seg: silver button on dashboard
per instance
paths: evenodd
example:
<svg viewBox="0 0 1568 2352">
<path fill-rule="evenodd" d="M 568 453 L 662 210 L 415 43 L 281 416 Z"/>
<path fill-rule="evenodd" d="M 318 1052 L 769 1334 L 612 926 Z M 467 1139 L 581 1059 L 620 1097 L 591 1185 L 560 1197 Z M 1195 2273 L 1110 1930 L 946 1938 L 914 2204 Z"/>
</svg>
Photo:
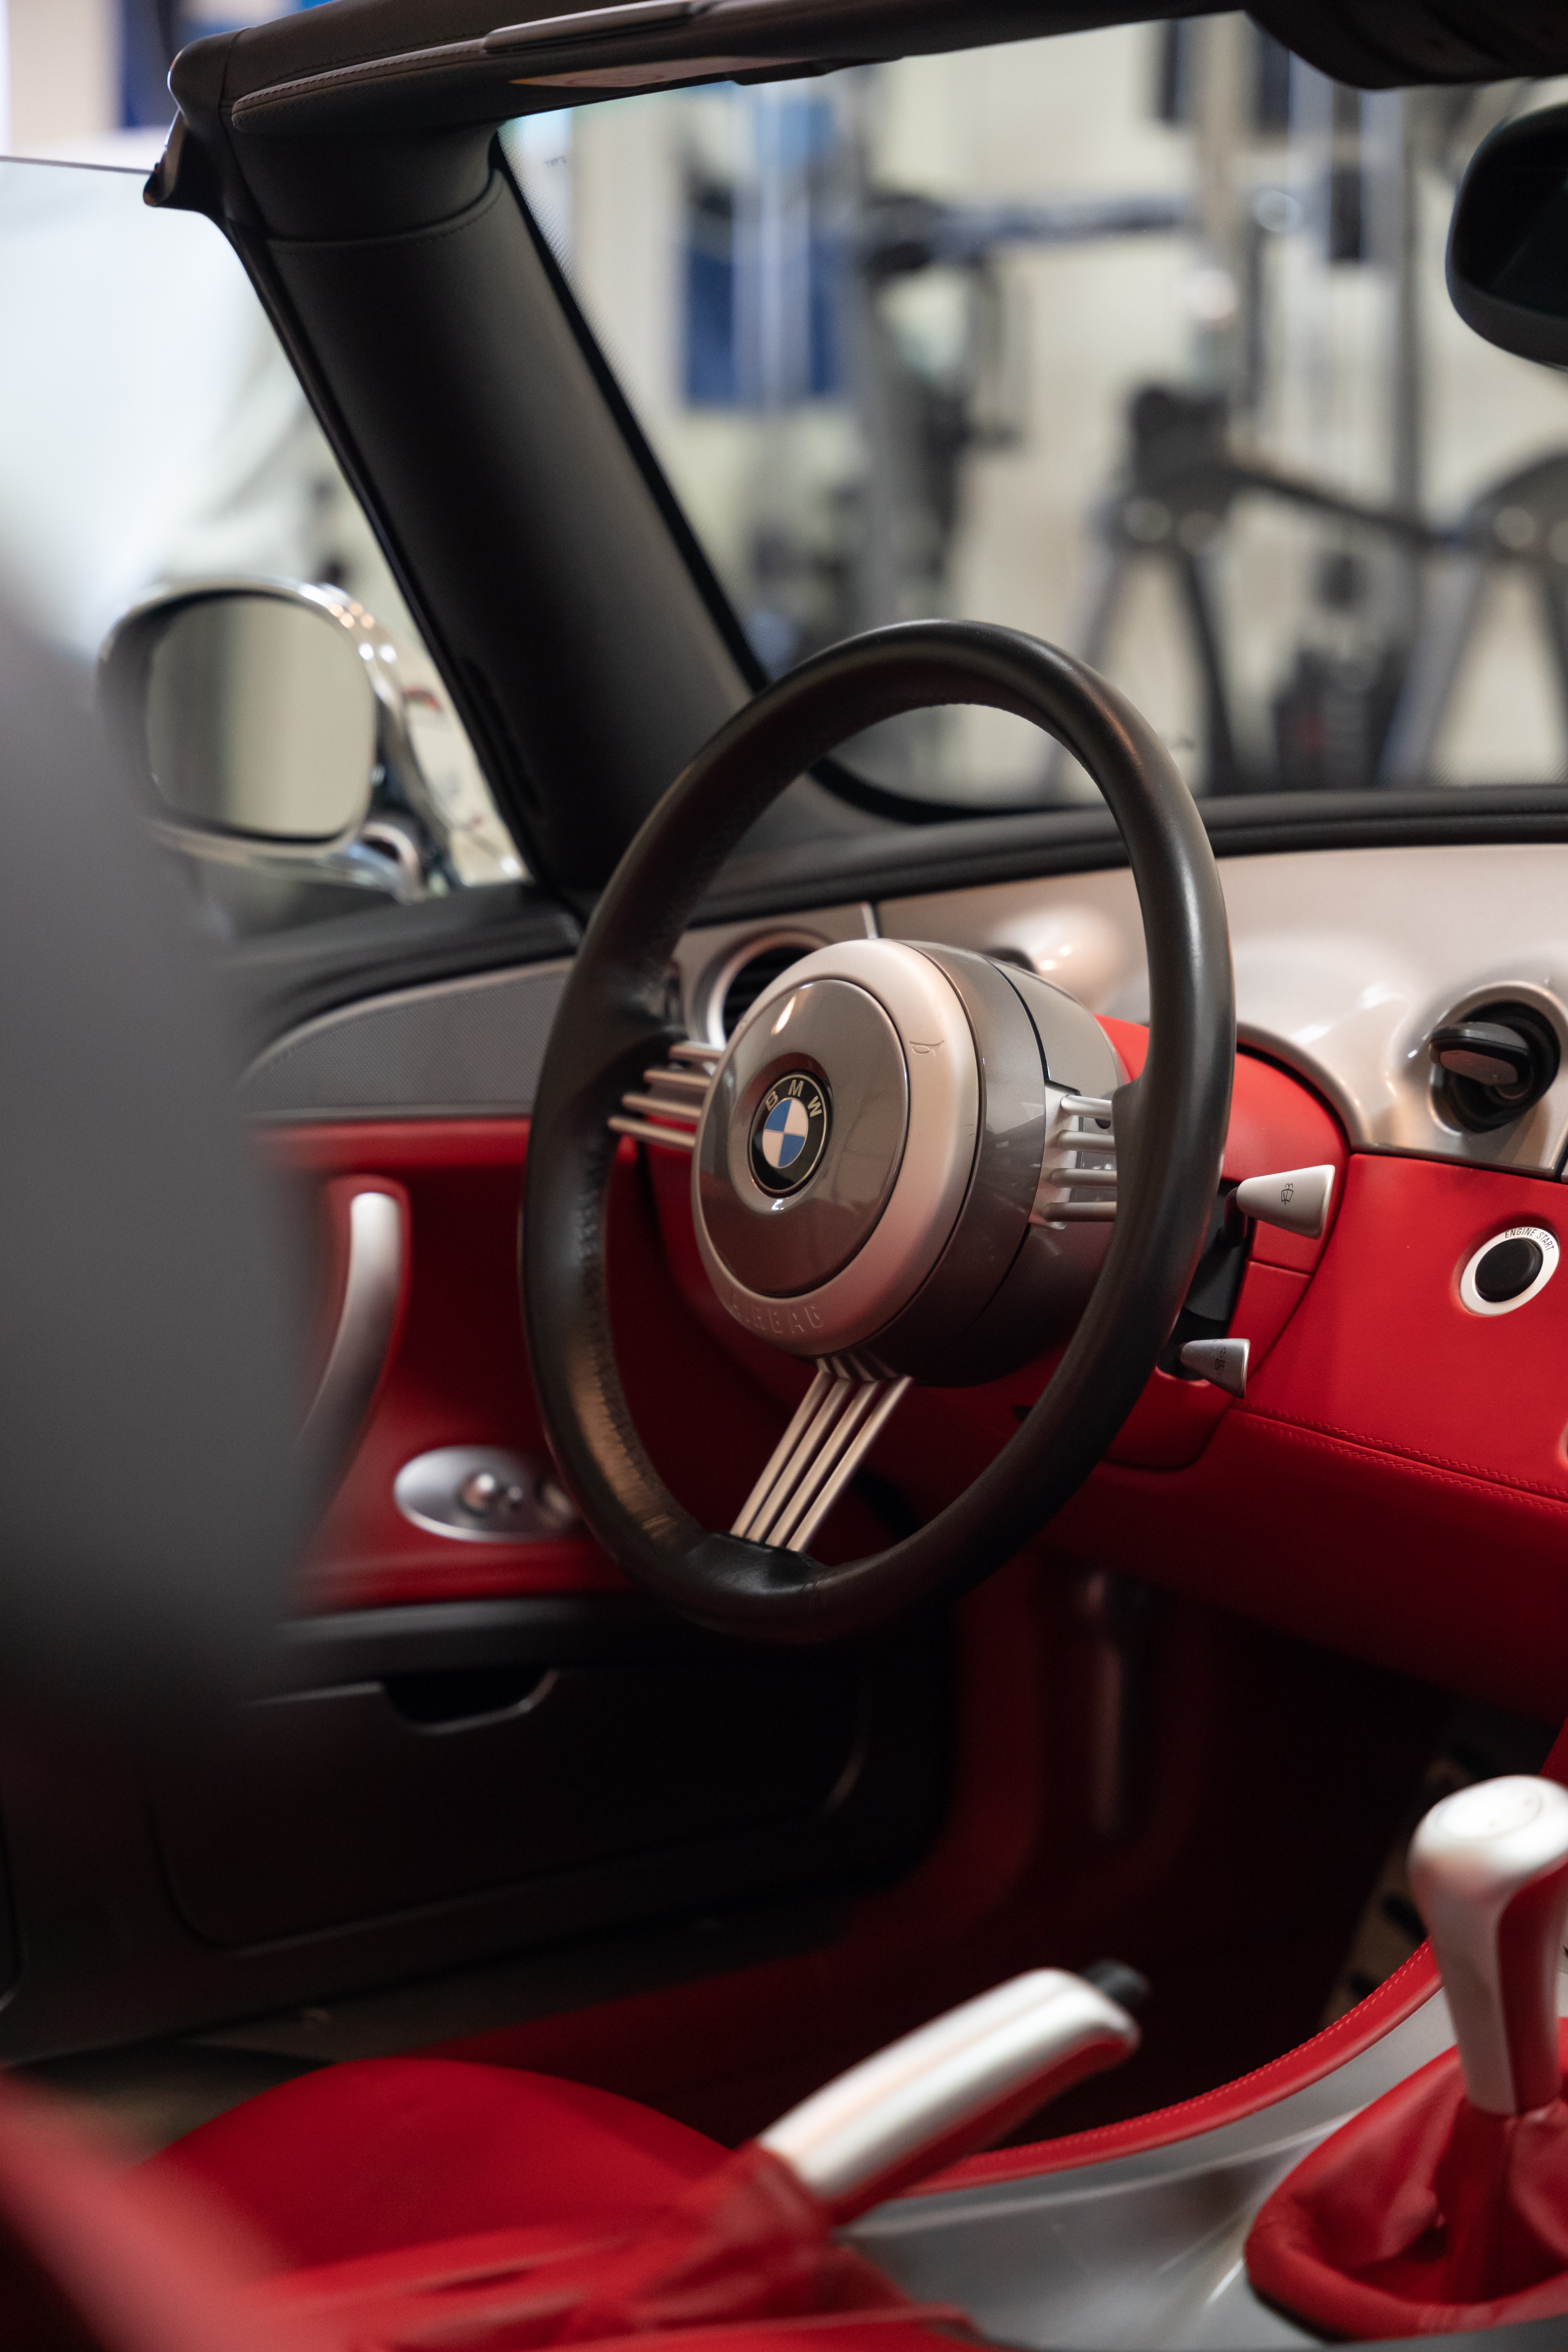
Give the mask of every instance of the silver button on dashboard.
<svg viewBox="0 0 1568 2352">
<path fill-rule="evenodd" d="M 1336 1172 L 1331 1163 L 1251 1177 L 1237 1186 L 1235 1196 L 1236 1204 L 1243 1215 L 1310 1239 L 1320 1238 L 1326 1227 Z"/>
<path fill-rule="evenodd" d="M 1521 1225 L 1493 1234 L 1473 1253 L 1459 1275 L 1459 1300 L 1468 1312 L 1484 1318 L 1511 1313 L 1535 1297 L 1555 1273 L 1560 1253 L 1556 1236 L 1547 1228 Z"/>
</svg>

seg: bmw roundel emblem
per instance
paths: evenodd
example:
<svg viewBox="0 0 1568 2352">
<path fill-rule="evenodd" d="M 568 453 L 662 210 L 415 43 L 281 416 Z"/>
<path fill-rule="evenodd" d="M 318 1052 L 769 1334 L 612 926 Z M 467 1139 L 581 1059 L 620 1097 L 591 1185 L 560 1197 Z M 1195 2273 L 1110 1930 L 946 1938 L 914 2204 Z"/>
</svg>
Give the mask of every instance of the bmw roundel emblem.
<svg viewBox="0 0 1568 2352">
<path fill-rule="evenodd" d="M 752 1170 L 758 1183 L 770 1193 L 784 1194 L 800 1188 L 816 1170 L 826 1141 L 830 1119 L 826 1091 L 814 1076 L 798 1071 L 779 1078 L 763 1097 L 752 1118 L 750 1149 Z"/>
</svg>

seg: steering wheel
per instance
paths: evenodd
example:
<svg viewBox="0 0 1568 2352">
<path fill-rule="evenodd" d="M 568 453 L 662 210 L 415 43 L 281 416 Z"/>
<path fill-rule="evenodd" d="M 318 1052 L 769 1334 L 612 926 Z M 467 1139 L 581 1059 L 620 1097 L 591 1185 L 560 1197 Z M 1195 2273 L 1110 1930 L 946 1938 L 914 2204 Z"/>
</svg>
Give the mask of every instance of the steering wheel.
<svg viewBox="0 0 1568 2352">
<path fill-rule="evenodd" d="M 1083 664 L 1024 635 L 983 624 L 923 621 L 874 631 L 823 652 L 759 694 L 708 742 L 641 826 L 596 906 L 556 1014 L 532 1115 L 522 1229 L 523 1311 L 547 1435 L 590 1528 L 630 1577 L 709 1628 L 783 1643 L 858 1633 L 919 1599 L 973 1584 L 1002 1564 L 1066 1502 L 1099 1461 L 1148 1380 L 1182 1305 L 1215 1202 L 1234 1070 L 1234 1001 L 1226 911 L 1207 835 L 1168 751 L 1128 701 Z M 1093 776 L 1116 818 L 1139 891 L 1150 974 L 1151 1040 L 1142 1075 L 1131 1086 L 1103 1030 L 1071 997 L 1018 969 L 963 951 L 877 938 L 810 953 L 763 992 L 722 1049 L 682 1038 L 668 1023 L 666 980 L 676 944 L 710 880 L 748 828 L 792 781 L 849 736 L 897 714 L 963 702 L 1022 715 L 1058 740 Z M 722 1304 L 741 1325 L 818 1368 L 810 1390 L 730 1533 L 707 1530 L 666 1489 L 638 1438 L 616 1368 L 606 1290 L 605 1214 L 612 1162 L 623 1133 L 693 1154 L 692 1211 L 704 1264 Z M 1054 1376 L 1011 1442 L 960 1496 L 918 1530 L 869 1558 L 826 1566 L 805 1546 L 911 1379 L 948 1386 L 995 1377 L 1066 1339 Z"/>
</svg>

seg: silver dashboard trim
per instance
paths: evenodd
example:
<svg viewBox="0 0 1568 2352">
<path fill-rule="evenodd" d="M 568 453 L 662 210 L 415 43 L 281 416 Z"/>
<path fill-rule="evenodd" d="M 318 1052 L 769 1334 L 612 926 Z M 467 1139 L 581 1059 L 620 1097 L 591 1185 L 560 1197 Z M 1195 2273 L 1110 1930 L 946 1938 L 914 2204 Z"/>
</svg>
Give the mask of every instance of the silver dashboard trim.
<svg viewBox="0 0 1568 2352">
<path fill-rule="evenodd" d="M 243 1112 L 271 1122 L 526 1116 L 531 1110 L 551 1026 L 572 962 L 555 958 L 387 992 L 330 1011 L 298 1025 L 258 1054 L 241 1079 L 237 1099 Z M 873 908 L 864 901 L 789 916 L 705 926 L 685 934 L 673 959 L 689 1034 L 707 1037 L 706 1010 L 721 974 L 727 982 L 748 955 L 784 937 L 802 940 L 804 954 L 819 946 L 877 936 Z"/>
<path fill-rule="evenodd" d="M 1239 1036 L 1297 1071 L 1331 1101 L 1355 1150 L 1405 1151 L 1534 1174 L 1553 1174 L 1568 1147 L 1568 844 L 1485 844 L 1331 849 L 1228 857 L 1218 862 L 1233 939 Z M 882 901 L 877 914 L 884 933 L 1022 956 L 1094 1012 L 1146 1020 L 1149 982 L 1132 875 L 1116 868 Z M 1438 1022 L 1504 995 L 1539 1007 L 1552 1023 L 1565 1051 L 1563 1069 L 1547 1096 L 1515 1125 L 1486 1134 L 1461 1133 L 1443 1122 L 1434 1099 L 1426 1040 Z"/>
<path fill-rule="evenodd" d="M 1299 1072 L 1333 1104 L 1353 1149 L 1404 1151 L 1550 1176 L 1568 1153 L 1568 845 L 1492 844 L 1300 851 L 1221 860 L 1219 868 L 1233 934 L 1240 1037 Z M 305 1022 L 258 1056 L 240 1085 L 241 1108 L 269 1120 L 526 1115 L 569 962 L 563 959 L 387 992 Z M 691 1034 L 703 1037 L 715 983 L 761 946 L 786 936 L 826 946 L 879 936 L 915 938 L 1020 957 L 1092 1011 L 1145 1020 L 1149 1003 L 1142 925 L 1131 873 L 1112 868 L 704 927 L 683 937 L 674 960 Z M 1534 1005 L 1552 1022 L 1563 1050 L 1563 1069 L 1546 1097 L 1516 1125 L 1479 1136 L 1458 1132 L 1439 1117 L 1426 1041 L 1436 1024 L 1500 995 Z"/>
</svg>

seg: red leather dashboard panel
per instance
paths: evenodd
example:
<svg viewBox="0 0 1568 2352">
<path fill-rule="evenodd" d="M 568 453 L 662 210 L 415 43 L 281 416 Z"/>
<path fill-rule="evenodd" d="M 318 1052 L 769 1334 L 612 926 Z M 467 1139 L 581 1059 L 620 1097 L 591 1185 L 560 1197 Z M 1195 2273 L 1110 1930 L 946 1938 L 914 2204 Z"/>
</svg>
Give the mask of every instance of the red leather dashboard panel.
<svg viewBox="0 0 1568 2352">
<path fill-rule="evenodd" d="M 1107 1462 L 1054 1525 L 1056 1539 L 1294 1633 L 1552 1723 L 1568 1712 L 1568 1288 L 1560 1276 L 1514 1314 L 1477 1318 L 1459 1306 L 1456 1277 L 1471 1252 L 1493 1234 L 1523 1221 L 1563 1231 L 1563 1189 L 1551 1181 L 1394 1156 L 1361 1156 L 1349 1162 L 1340 1213 L 1316 1277 L 1248 1392 L 1221 1421 L 1199 1462 L 1168 1475 Z"/>
<path fill-rule="evenodd" d="M 1468 1259 L 1488 1238 L 1519 1223 L 1568 1234 L 1563 1187 L 1554 1181 L 1401 1156 L 1356 1156 L 1350 1163 L 1338 1229 L 1300 1319 L 1285 1334 L 1248 1400 L 1249 1409 L 1329 1436 L 1388 1448 L 1417 1461 L 1568 1500 L 1568 1465 L 1563 1436 L 1568 1425 L 1568 1283 L 1560 1275 L 1515 1312 L 1482 1318 L 1467 1310 L 1458 1300 L 1458 1276 Z"/>
<path fill-rule="evenodd" d="M 1478 1318 L 1458 1302 L 1457 1270 L 1489 1235 L 1520 1221 L 1560 1226 L 1561 1188 L 1549 1181 L 1385 1155 L 1346 1158 L 1337 1127 L 1317 1099 L 1279 1069 L 1243 1054 L 1226 1171 L 1233 1177 L 1328 1158 L 1346 1167 L 1335 1223 L 1322 1245 L 1260 1231 L 1235 1325 L 1254 1341 L 1252 1391 L 1240 1407 L 1207 1386 L 1156 1376 L 1104 1465 L 1051 1529 L 1053 1551 L 1092 1558 L 1441 1684 L 1553 1719 L 1568 1708 L 1568 1279 L 1561 1275 L 1516 1314 Z M 390 1498 L 395 1472 L 412 1454 L 440 1444 L 488 1442 L 543 1450 L 514 1295 L 515 1239 L 526 1131 L 523 1122 L 477 1120 L 281 1130 L 268 1138 L 272 1157 L 297 1174 L 331 1179 L 353 1171 L 405 1187 L 413 1212 L 413 1274 L 405 1329 L 374 1417 L 311 1552 L 307 1605 L 337 1608 L 485 1593 L 620 1588 L 616 1570 L 586 1538 L 525 1545 L 453 1544 L 407 1525 Z M 655 1454 L 693 1506 L 724 1525 L 800 1386 L 802 1370 L 729 1328 L 700 1272 L 685 1213 L 687 1162 L 650 1154 L 657 1224 L 637 1183 L 620 1185 L 617 1289 L 626 1302 L 627 1378 Z M 923 1511 L 935 1507 L 1002 1443 L 1048 1367 L 989 1389 L 913 1399 L 884 1440 L 885 1465 Z M 877 1527 L 852 1498 L 836 1517 L 835 1549 L 875 1542 Z M 1142 1033 L 1114 1024 L 1128 1064 L 1142 1062 Z M 1315 1276 L 1279 1259 L 1321 1253 Z"/>
<path fill-rule="evenodd" d="M 404 1327 L 361 1447 L 313 1542 L 306 1567 L 305 1605 L 323 1610 L 531 1591 L 624 1588 L 616 1570 L 586 1537 L 518 1545 L 453 1542 L 412 1527 L 391 1499 L 395 1472 L 416 1454 L 447 1444 L 489 1444 L 544 1452 L 515 1296 L 516 1233 L 528 1131 L 526 1120 L 479 1119 L 345 1123 L 267 1130 L 266 1147 L 276 1166 L 296 1176 L 324 1180 L 324 1198 L 353 1175 L 405 1191 L 411 1215 L 411 1276 Z M 624 1368 L 651 1447 L 695 1509 L 703 1506 L 692 1480 L 717 1479 L 710 1523 L 726 1524 L 805 1380 L 802 1368 L 750 1340 L 724 1318 L 698 1262 L 686 1208 L 688 1162 L 671 1153 L 648 1156 L 659 1228 L 640 1217 L 623 1180 L 615 1210 L 621 1228 L 614 1261 L 628 1360 Z M 1225 1171 L 1235 1180 L 1277 1167 L 1344 1159 L 1343 1144 L 1332 1118 L 1303 1087 L 1268 1064 L 1241 1056 Z M 1113 1449 L 1115 1459 L 1170 1470 L 1202 1454 L 1231 1402 L 1211 1387 L 1157 1375 Z M 1320 1246 L 1262 1230 L 1239 1301 L 1236 1331 L 1251 1339 L 1256 1366 L 1290 1318 Z M 882 1535 L 852 1498 L 840 1507 L 824 1541 L 830 1555 L 871 1547 Z M 1130 1071 L 1142 1068 L 1148 1032 L 1121 1022 L 1106 1024 Z M 694 1446 L 692 1398 L 705 1392 L 707 1444 Z M 644 1345 L 639 1380 L 637 1333 L 659 1334 L 659 1363 Z M 1049 1367 L 1044 1367 L 1008 1391 L 1037 1394 Z M 328 1289 L 341 1285 L 341 1266 L 330 1266 Z"/>
<path fill-rule="evenodd" d="M 1222 1168 L 1223 1179 L 1235 1182 L 1275 1171 L 1331 1163 L 1342 1175 L 1348 1157 L 1344 1136 L 1332 1114 L 1300 1079 L 1244 1048 L 1237 1055 L 1228 1133 Z M 1256 1229 L 1252 1255 L 1255 1261 L 1310 1275 L 1321 1257 L 1327 1239 L 1310 1240 L 1261 1225 Z M 1150 1034 L 1145 1027 L 1102 1015 L 1100 1022 L 1132 1077 L 1142 1071 Z"/>
<path fill-rule="evenodd" d="M 517 1256 L 527 1121 L 487 1119 L 345 1123 L 265 1130 L 267 1155 L 280 1171 L 321 1183 L 323 1207 L 349 1175 L 405 1192 L 410 1209 L 410 1267 L 402 1328 L 362 1443 L 303 1561 L 300 1606 L 322 1612 L 506 1594 L 627 1590 L 620 1572 L 586 1534 L 520 1544 L 451 1540 L 405 1521 L 392 1499 L 396 1472 L 416 1454 L 447 1444 L 492 1444 L 542 1455 L 547 1450 L 529 1370 L 518 1297 Z M 625 1144 L 611 1202 L 613 1308 L 623 1377 L 646 1444 L 681 1498 L 712 1526 L 728 1525 L 775 1441 L 804 1374 L 774 1356 L 786 1379 L 783 1412 L 769 1384 L 755 1384 L 691 1314 L 676 1286 L 637 1176 L 636 1147 Z M 887 1533 L 853 1496 L 835 1513 L 828 1558 L 877 1549 Z M 326 1288 L 342 1287 L 329 1251 Z"/>
</svg>

